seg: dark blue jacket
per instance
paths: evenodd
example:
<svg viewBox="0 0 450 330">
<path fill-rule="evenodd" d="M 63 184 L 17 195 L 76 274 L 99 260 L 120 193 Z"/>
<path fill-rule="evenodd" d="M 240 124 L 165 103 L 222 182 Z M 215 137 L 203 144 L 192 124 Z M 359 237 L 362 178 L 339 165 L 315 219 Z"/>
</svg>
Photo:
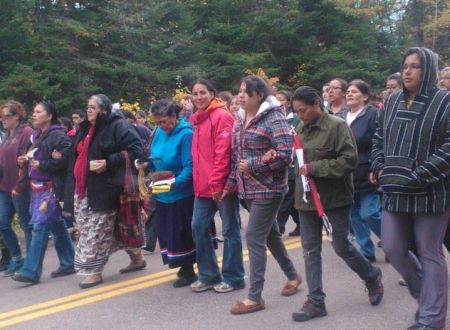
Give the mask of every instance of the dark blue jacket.
<svg viewBox="0 0 450 330">
<path fill-rule="evenodd" d="M 355 169 L 353 177 L 355 190 L 357 192 L 369 192 L 377 190 L 377 185 L 372 185 L 369 181 L 369 175 L 371 171 L 371 161 L 372 139 L 376 129 L 377 108 L 372 105 L 367 105 L 359 114 L 350 125 L 351 130 L 355 138 L 357 144 L 358 158 L 358 167 Z M 349 110 L 346 108 L 338 114 L 345 120 Z"/>
</svg>

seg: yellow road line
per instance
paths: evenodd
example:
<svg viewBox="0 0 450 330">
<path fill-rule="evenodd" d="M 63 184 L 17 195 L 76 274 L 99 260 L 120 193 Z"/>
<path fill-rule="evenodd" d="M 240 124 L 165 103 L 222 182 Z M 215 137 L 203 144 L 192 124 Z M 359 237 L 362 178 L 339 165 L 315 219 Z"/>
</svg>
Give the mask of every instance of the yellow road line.
<svg viewBox="0 0 450 330">
<path fill-rule="evenodd" d="M 9 319 L 0 322 L 0 328 L 9 326 L 37 318 L 67 310 L 125 294 L 171 281 L 177 277 L 174 274 L 177 270 L 168 270 L 113 284 L 107 286 L 68 296 L 29 306 L 0 314 L 0 319 Z M 285 241 L 286 248 L 289 250 L 302 246 L 298 239 L 291 239 Z M 248 261 L 248 250 L 244 250 L 244 261 Z M 221 263 L 222 258 L 218 259 Z M 26 314 L 21 316 L 16 315 Z"/>
</svg>

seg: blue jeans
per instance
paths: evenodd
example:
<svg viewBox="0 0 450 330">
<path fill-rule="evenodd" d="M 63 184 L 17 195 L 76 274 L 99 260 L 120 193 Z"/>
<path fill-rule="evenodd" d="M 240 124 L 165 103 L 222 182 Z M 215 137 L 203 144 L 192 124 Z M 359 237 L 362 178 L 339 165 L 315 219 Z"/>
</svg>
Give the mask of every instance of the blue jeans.
<svg viewBox="0 0 450 330">
<path fill-rule="evenodd" d="M 34 224 L 31 244 L 23 266 L 20 270 L 20 273 L 24 276 L 31 279 L 39 279 L 42 272 L 42 266 L 48 242 L 49 233 L 51 232 L 54 240 L 55 248 L 57 253 L 61 268 L 65 270 L 70 270 L 74 269 L 74 250 L 70 236 L 65 225 L 64 221 L 60 220 L 47 224 Z"/>
<path fill-rule="evenodd" d="M 196 197 L 194 202 L 194 206 L 192 222 L 192 230 L 196 248 L 197 263 L 199 271 L 199 280 L 204 283 L 209 284 L 215 284 L 221 282 L 223 275 L 223 281 L 232 286 L 239 286 L 244 284 L 244 271 L 242 249 L 242 243 L 240 233 L 239 210 L 239 201 L 236 195 L 225 197 L 221 202 L 215 202 L 212 198 Z M 214 248 L 210 233 L 210 225 L 214 220 L 214 216 L 218 209 L 222 222 L 222 232 L 224 239 L 224 244 L 222 274 L 220 273 Z"/>
<path fill-rule="evenodd" d="M 28 192 L 15 197 L 13 197 L 8 193 L 0 191 L 0 232 L 2 233 L 5 243 L 13 258 L 17 258 L 21 257 L 21 251 L 17 236 L 12 228 L 12 222 L 14 214 L 17 213 L 20 221 L 20 226 L 23 231 L 25 236 L 26 246 L 28 251 L 30 245 L 33 227 L 29 222 L 30 218 L 29 210 L 30 196 Z"/>
<path fill-rule="evenodd" d="M 373 231 L 377 237 L 381 238 L 381 203 L 379 194 L 375 192 L 355 192 L 354 197 L 354 203 L 351 208 L 351 216 L 352 226 L 356 239 L 356 241 L 360 247 L 360 252 L 365 256 L 370 257 L 375 256 L 375 246 L 371 239 L 371 231 Z"/>
</svg>

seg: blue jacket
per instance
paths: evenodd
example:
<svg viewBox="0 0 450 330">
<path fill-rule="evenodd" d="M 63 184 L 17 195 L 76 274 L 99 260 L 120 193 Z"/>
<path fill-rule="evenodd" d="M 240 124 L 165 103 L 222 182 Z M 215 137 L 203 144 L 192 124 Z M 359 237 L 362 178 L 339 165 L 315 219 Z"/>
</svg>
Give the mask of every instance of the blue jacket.
<svg viewBox="0 0 450 330">
<path fill-rule="evenodd" d="M 176 201 L 187 197 L 193 195 L 192 168 L 192 161 L 191 150 L 193 131 L 190 125 L 182 118 L 170 134 L 166 134 L 162 129 L 158 128 L 155 131 L 151 146 L 151 159 L 157 159 L 152 162 L 154 167 L 158 171 L 169 170 L 173 172 L 175 176 L 175 185 L 169 192 L 157 194 L 157 201 L 165 203 L 172 203 Z"/>
</svg>

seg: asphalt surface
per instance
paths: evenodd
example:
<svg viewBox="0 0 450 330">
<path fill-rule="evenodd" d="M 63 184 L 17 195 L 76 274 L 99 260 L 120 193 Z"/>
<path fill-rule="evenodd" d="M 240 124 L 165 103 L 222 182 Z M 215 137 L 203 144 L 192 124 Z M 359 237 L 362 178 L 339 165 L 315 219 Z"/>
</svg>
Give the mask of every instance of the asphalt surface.
<svg viewBox="0 0 450 330">
<path fill-rule="evenodd" d="M 346 329 L 405 329 L 414 323 L 413 316 L 417 306 L 404 287 L 398 285 L 399 276 L 392 267 L 386 263 L 381 249 L 377 248 L 377 265 L 382 268 L 385 295 L 381 305 L 374 307 L 370 305 L 362 281 L 334 253 L 329 242 L 325 241 L 323 245 L 323 279 L 328 316 L 302 323 L 292 322 L 291 313 L 298 310 L 306 299 L 307 290 L 305 282 L 301 285 L 301 289 L 295 296 L 282 297 L 280 291 L 286 280 L 273 258 L 269 256 L 263 297 L 266 302 L 266 310 L 255 313 L 237 316 L 229 314 L 229 308 L 234 301 L 245 298 L 248 289 L 221 294 L 210 291 L 194 294 L 188 287 L 175 289 L 172 285 L 176 270 L 169 271 L 162 263 L 158 250 L 153 254 L 146 256 L 148 266 L 145 270 L 125 275 L 119 274 L 119 269 L 128 264 L 128 256 L 122 251 L 112 255 L 103 275 L 104 283 L 96 288 L 85 290 L 78 289 L 79 276 L 74 275 L 51 280 L 49 273 L 57 267 L 57 258 L 52 245 L 47 251 L 41 283 L 33 286 L 26 286 L 0 276 L 0 328 L 23 329 L 186 329 Z M 299 238 L 291 239 L 285 234 L 286 243 L 291 257 L 299 273 L 304 277 L 304 266 Z M 243 212 L 243 235 L 246 225 L 247 215 Z M 291 220 L 287 231 L 294 229 Z M 216 223 L 220 229 L 220 221 L 216 218 Z M 245 265 L 248 274 L 248 260 Z M 221 246 L 218 252 L 221 256 Z"/>
</svg>

